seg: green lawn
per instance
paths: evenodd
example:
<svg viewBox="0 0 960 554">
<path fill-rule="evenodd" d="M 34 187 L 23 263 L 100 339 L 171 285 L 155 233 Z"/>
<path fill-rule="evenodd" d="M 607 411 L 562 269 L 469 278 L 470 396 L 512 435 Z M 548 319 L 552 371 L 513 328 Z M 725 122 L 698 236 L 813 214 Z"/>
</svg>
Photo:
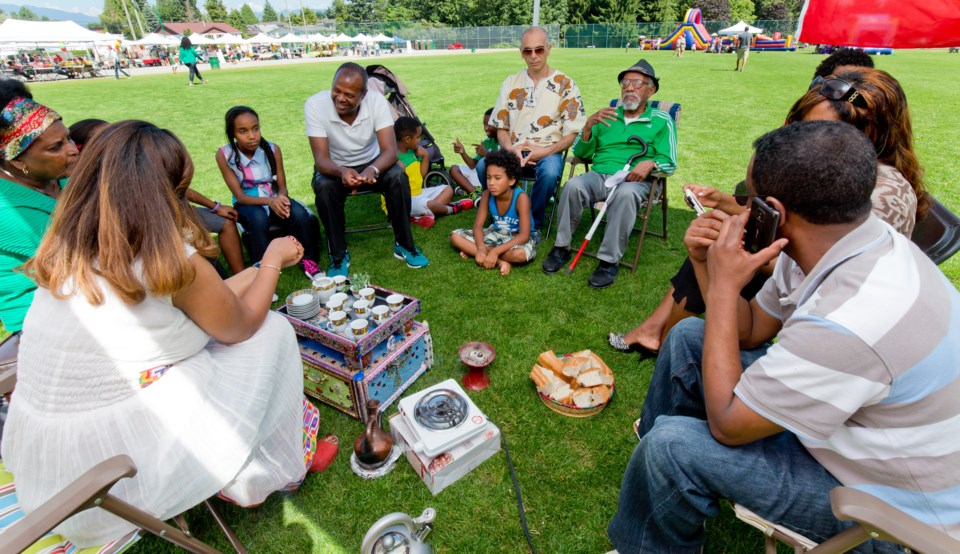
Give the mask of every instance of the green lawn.
<svg viewBox="0 0 960 554">
<path fill-rule="evenodd" d="M 541 553 L 601 553 L 610 549 L 604 529 L 615 511 L 622 474 L 636 441 L 630 429 L 644 399 L 653 363 L 610 351 L 605 334 L 629 329 L 653 309 L 684 255 L 680 237 L 693 215 L 680 200 L 680 184 L 693 181 L 728 188 L 743 177 L 754 138 L 782 123 L 790 105 L 805 89 L 821 57 L 807 53 L 754 52 L 746 73 L 733 73 L 734 57 L 690 52 L 681 60 L 665 52 L 646 52 L 662 81 L 658 98 L 682 102 L 683 114 L 679 132 L 679 169 L 670 182 L 669 240 L 648 239 L 637 274 L 622 273 L 614 287 L 599 292 L 585 286 L 596 261 L 586 259 L 573 276 L 541 274 L 539 264 L 552 242 L 542 245 L 538 260 L 505 278 L 460 260 L 446 239 L 450 230 L 471 225 L 473 213 L 441 218 L 433 230 L 414 228 L 415 238 L 432 262 L 428 268 L 413 272 L 392 257 L 389 230 L 348 236 L 355 271 L 370 272 L 373 282 L 420 298 L 434 338 L 436 365 L 413 386 L 417 390 L 463 373 L 455 351 L 468 340 L 489 341 L 498 350 L 490 389 L 470 395 L 485 413 L 502 427 L 514 458 L 535 543 Z M 500 453 L 434 499 L 405 460 L 386 478 L 367 483 L 351 473 L 346 457 L 362 425 L 321 404 L 322 432 L 336 432 L 345 448 L 330 471 L 309 477 L 296 495 L 275 495 L 256 509 L 223 508 L 238 534 L 253 552 L 357 553 L 365 530 L 383 514 L 397 510 L 417 515 L 428 505 L 439 513 L 430 540 L 438 553 L 519 553 L 526 549 L 504 455 Z M 214 150 L 224 143 L 223 113 L 234 104 L 248 104 L 260 112 L 264 136 L 282 146 L 291 195 L 312 204 L 312 161 L 304 134 L 303 100 L 330 84 L 337 60 L 304 65 L 208 72 L 209 85 L 187 88 L 185 72 L 114 81 L 110 79 L 32 85 L 36 98 L 61 112 L 68 124 L 88 116 L 107 119 L 144 118 L 173 131 L 187 144 L 196 165 L 195 188 L 213 198 L 226 202 L 230 197 L 214 162 Z M 412 105 L 443 148 L 449 163 L 457 161 L 449 144 L 456 137 L 475 143 L 480 136 L 479 115 L 494 102 L 503 77 L 523 67 L 517 51 L 499 53 L 382 60 L 409 85 Z M 950 208 L 960 211 L 960 195 L 953 186 L 960 176 L 956 144 L 956 117 L 948 107 L 960 105 L 955 79 L 940 78 L 953 73 L 959 58 L 941 51 L 903 51 L 876 61 L 900 80 L 911 103 L 917 147 L 930 189 Z M 602 355 L 617 375 L 617 397 L 602 414 L 582 421 L 559 416 L 540 404 L 527 373 L 541 350 L 568 352 L 589 347 Z M 576 79 L 590 114 L 620 93 L 615 75 L 638 59 L 637 51 L 555 49 L 550 62 Z M 709 522 L 707 552 L 759 552 L 760 534 L 735 521 L 726 507 L 719 519 Z M 226 550 L 210 519 L 196 512 L 195 533 Z M 280 284 L 280 296 L 308 284 L 303 275 L 289 269 Z M 351 201 L 351 217 L 381 218 L 373 202 Z M 140 551 L 171 551 L 167 543 L 148 537 L 139 546 Z M 955 284 L 960 281 L 957 259 L 941 266 Z"/>
</svg>

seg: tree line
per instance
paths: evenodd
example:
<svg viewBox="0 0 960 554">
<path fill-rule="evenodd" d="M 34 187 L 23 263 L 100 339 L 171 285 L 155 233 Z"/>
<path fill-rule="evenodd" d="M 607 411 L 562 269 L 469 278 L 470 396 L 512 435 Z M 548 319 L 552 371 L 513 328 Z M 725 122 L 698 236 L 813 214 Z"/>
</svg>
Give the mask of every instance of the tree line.
<svg viewBox="0 0 960 554">
<path fill-rule="evenodd" d="M 202 10 L 195 0 L 157 0 L 155 6 L 144 0 L 104 0 L 101 22 L 108 32 L 123 33 L 130 38 L 137 38 L 160 27 L 160 22 L 184 22 L 195 21 L 224 22 L 242 31 L 257 23 L 284 20 L 295 26 L 315 24 L 322 18 L 346 24 L 377 22 L 412 22 L 431 27 L 458 27 L 526 25 L 532 21 L 532 0 L 334 0 L 328 9 L 294 11 L 282 17 L 268 0 L 259 19 L 249 4 L 245 4 L 239 9 L 228 9 L 222 0 L 204 0 Z M 748 21 L 797 19 L 802 0 L 541 0 L 540 23 L 546 25 L 655 22 L 678 22 L 690 7 L 700 8 L 705 21 L 743 20 Z"/>
</svg>

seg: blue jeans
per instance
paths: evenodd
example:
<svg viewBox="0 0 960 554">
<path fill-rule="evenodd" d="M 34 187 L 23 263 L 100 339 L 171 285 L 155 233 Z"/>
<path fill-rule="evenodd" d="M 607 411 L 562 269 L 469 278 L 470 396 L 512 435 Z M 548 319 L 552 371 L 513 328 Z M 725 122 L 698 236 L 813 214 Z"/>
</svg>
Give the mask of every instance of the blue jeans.
<svg viewBox="0 0 960 554">
<path fill-rule="evenodd" d="M 563 171 L 563 154 L 557 153 L 546 157 L 536 162 L 533 188 L 530 193 L 533 230 L 541 230 L 544 221 L 546 206 L 550 196 L 554 191 Z M 481 159 L 478 163 L 476 169 L 479 180 L 483 189 L 486 190 L 486 183 L 485 160 Z M 526 172 L 521 172 L 524 177 Z"/>
<path fill-rule="evenodd" d="M 741 504 L 764 518 L 792 529 L 819 543 L 851 525 L 833 517 L 828 492 L 841 483 L 814 459 L 792 433 L 784 432 L 738 447 L 724 446 L 714 439 L 705 420 L 701 368 L 704 321 L 690 317 L 673 328 L 661 349 L 643 408 L 640 432 L 642 439 L 633 454 L 624 475 L 617 513 L 608 527 L 608 536 L 620 554 L 648 552 L 673 554 L 695 552 L 704 540 L 704 522 L 719 513 L 719 500 L 724 499 Z M 899 548 L 889 543 L 871 541 L 861 546 L 856 552 L 896 552 Z M 764 354 L 764 348 L 740 353 L 744 368 Z"/>
<path fill-rule="evenodd" d="M 251 263 L 261 260 L 270 240 L 269 231 L 271 225 L 279 225 L 281 229 L 281 236 L 292 235 L 300 242 L 304 249 L 304 259 L 319 262 L 319 249 L 320 233 L 319 224 L 316 218 L 298 202 L 291 200 L 290 205 L 290 216 L 285 219 L 259 205 L 235 204 L 238 215 L 238 221 L 243 227 L 243 237 Z"/>
</svg>

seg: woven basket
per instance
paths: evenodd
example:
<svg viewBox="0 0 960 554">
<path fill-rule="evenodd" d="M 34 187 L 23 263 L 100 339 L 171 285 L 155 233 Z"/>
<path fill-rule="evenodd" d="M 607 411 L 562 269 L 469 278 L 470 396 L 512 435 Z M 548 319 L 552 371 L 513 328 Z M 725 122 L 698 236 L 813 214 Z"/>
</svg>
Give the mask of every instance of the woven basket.
<svg viewBox="0 0 960 554">
<path fill-rule="evenodd" d="M 586 418 L 600 413 L 613 399 L 615 392 L 615 385 L 612 384 L 610 397 L 607 402 L 598 406 L 581 408 L 564 404 L 556 401 L 539 392 L 538 395 L 542 403 L 555 412 L 569 417 L 580 418 Z"/>
</svg>

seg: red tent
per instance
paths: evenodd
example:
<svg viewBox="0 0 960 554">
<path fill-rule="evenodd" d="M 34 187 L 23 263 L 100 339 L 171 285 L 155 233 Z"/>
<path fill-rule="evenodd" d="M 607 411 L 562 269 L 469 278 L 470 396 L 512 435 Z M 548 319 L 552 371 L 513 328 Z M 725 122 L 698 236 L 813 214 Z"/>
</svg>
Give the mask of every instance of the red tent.
<svg viewBox="0 0 960 554">
<path fill-rule="evenodd" d="M 883 48 L 940 48 L 960 45 L 960 0 L 805 0 L 801 13 L 797 39 L 807 43 Z"/>
</svg>

